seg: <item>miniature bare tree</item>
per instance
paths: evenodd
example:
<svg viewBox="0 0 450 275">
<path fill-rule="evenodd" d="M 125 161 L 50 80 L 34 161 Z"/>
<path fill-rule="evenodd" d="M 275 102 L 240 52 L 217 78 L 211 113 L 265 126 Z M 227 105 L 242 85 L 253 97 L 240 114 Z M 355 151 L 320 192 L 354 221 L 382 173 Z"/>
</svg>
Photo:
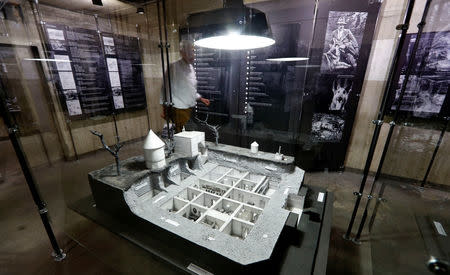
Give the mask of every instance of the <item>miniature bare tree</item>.
<svg viewBox="0 0 450 275">
<path fill-rule="evenodd" d="M 194 118 L 196 122 L 204 126 L 213 133 L 213 134 L 215 138 L 215 145 L 218 145 L 219 136 L 219 132 L 220 126 L 218 125 L 213 126 L 213 125 L 208 124 L 207 121 L 209 116 L 207 113 L 205 120 L 201 120 L 197 117 L 195 116 Z"/>
<path fill-rule="evenodd" d="M 99 137 L 104 148 L 114 156 L 116 164 L 117 174 L 119 176 L 121 175 L 120 170 L 120 163 L 118 154 L 123 145 L 121 143 L 120 145 L 120 140 L 119 136 L 116 136 L 116 140 L 117 140 L 116 144 L 112 146 L 113 149 L 110 148 L 105 142 L 103 136 L 103 134 L 99 132 L 94 130 L 90 130 L 91 133 Z"/>
</svg>

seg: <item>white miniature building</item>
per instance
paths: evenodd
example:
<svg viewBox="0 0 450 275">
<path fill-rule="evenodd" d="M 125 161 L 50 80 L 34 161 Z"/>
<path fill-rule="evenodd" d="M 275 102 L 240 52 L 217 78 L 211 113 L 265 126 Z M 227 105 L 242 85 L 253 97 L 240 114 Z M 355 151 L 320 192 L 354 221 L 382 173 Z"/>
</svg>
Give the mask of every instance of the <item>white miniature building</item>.
<svg viewBox="0 0 450 275">
<path fill-rule="evenodd" d="M 192 157 L 196 156 L 200 154 L 199 147 L 205 148 L 205 133 L 197 131 L 184 131 L 174 135 L 175 151 L 176 153 L 184 155 L 188 157 Z"/>
<path fill-rule="evenodd" d="M 166 163 L 165 158 L 165 154 L 164 150 L 165 144 L 151 129 L 145 141 L 143 146 L 144 152 L 144 156 L 147 169 L 160 169 L 165 167 Z"/>
<path fill-rule="evenodd" d="M 255 140 L 252 144 L 251 142 L 251 153 L 255 153 L 254 154 L 258 153 L 259 149 L 259 145 Z"/>
</svg>

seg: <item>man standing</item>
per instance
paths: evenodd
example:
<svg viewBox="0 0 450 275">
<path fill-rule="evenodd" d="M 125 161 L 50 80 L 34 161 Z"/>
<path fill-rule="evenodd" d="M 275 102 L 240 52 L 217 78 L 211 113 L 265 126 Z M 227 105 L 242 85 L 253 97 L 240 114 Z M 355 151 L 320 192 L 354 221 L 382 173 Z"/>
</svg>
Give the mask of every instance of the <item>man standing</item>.
<svg viewBox="0 0 450 275">
<path fill-rule="evenodd" d="M 170 74 L 171 84 L 172 100 L 173 106 L 169 110 L 169 117 L 175 125 L 176 133 L 181 132 L 184 126 L 191 117 L 193 107 L 195 106 L 198 100 L 209 107 L 210 101 L 204 98 L 199 94 L 197 92 L 197 82 L 194 69 L 192 65 L 194 61 L 194 47 L 192 42 L 186 40 L 180 41 L 180 51 L 181 59 L 171 64 L 170 65 Z M 161 103 L 163 102 L 164 96 L 164 89 L 162 89 L 161 98 Z M 167 90 L 167 98 L 169 101 L 169 95 Z M 166 109 L 164 109 L 164 117 L 165 119 Z"/>
</svg>

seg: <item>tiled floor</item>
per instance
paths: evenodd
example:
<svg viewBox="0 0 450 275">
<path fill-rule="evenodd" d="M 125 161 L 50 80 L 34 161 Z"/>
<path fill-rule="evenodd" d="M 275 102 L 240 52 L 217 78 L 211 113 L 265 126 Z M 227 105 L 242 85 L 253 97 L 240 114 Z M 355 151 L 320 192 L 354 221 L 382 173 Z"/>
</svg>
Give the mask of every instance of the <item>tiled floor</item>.
<svg viewBox="0 0 450 275">
<path fill-rule="evenodd" d="M 34 204 L 25 183 L 9 141 L 0 141 L 0 149 L 2 156 L 0 163 L 0 170 L 5 180 L 0 185 L 0 274 L 171 274 L 176 272 L 164 264 L 156 262 L 145 251 L 66 208 L 66 204 L 73 202 L 85 196 L 90 192 L 87 180 L 87 172 L 104 166 L 113 161 L 109 154 L 102 151 L 81 157 L 79 161 L 54 163 L 52 167 L 41 167 L 33 170 L 42 195 L 47 202 L 53 226 L 60 244 L 68 256 L 63 262 L 54 262 L 51 256 L 51 248 Z M 428 256 L 414 219 L 415 215 L 431 215 L 449 221 L 450 212 L 449 193 L 428 188 L 421 190 L 415 186 L 397 181 L 388 180 L 385 195 L 388 201 L 381 204 L 370 238 L 365 229 L 360 246 L 344 240 L 342 236 L 345 232 L 354 203 L 353 191 L 357 190 L 362 175 L 354 172 L 335 173 L 306 173 L 305 184 L 321 186 L 335 193 L 332 230 L 328 262 L 328 274 L 421 274 L 426 271 L 425 264 Z M 126 146 L 122 153 L 123 158 L 140 153 L 141 143 Z M 359 221 L 357 217 L 353 232 L 355 232 Z"/>
</svg>

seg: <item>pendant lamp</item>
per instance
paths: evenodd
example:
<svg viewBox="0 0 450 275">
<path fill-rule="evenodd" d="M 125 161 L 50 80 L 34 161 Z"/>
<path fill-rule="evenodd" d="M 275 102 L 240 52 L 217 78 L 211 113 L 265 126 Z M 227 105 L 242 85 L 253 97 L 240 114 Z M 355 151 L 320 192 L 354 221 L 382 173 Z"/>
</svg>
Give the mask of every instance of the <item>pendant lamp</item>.
<svg viewBox="0 0 450 275">
<path fill-rule="evenodd" d="M 243 5 L 242 0 L 225 1 L 224 8 L 210 11 L 192 14 L 188 18 L 188 22 L 189 28 L 201 29 L 201 38 L 193 42 L 195 46 L 225 50 L 246 50 L 267 47 L 275 43 L 265 14 L 257 9 L 249 8 Z"/>
</svg>

